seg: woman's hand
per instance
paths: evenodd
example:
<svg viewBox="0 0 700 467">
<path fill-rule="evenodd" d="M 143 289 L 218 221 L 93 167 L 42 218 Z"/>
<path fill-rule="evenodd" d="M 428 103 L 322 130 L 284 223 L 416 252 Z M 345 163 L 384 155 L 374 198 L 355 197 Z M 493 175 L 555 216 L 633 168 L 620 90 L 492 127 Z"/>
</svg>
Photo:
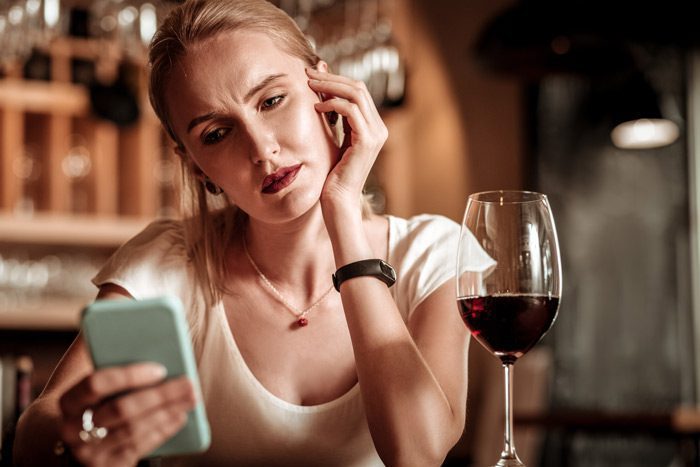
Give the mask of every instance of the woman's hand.
<svg viewBox="0 0 700 467">
<path fill-rule="evenodd" d="M 72 454 L 81 464 L 89 466 L 132 466 L 180 430 L 187 419 L 187 412 L 194 408 L 196 400 L 192 384 L 185 376 L 164 381 L 165 372 L 161 365 L 150 363 L 140 363 L 121 367 L 115 367 L 99 370 L 87 376 L 63 394 L 60 400 L 61 419 L 59 430 L 64 443 L 69 446 Z M 83 428 L 83 415 L 86 409 L 92 410 L 94 427 L 106 427 L 107 433 L 103 440 L 80 435 Z"/>
<path fill-rule="evenodd" d="M 315 104 L 315 109 L 319 112 L 325 113 L 334 111 L 341 116 L 336 123 L 345 125 L 345 141 L 341 149 L 341 159 L 328 175 L 321 197 L 321 203 L 350 203 L 355 206 L 360 202 L 362 191 L 366 180 L 380 150 L 387 138 L 388 131 L 364 83 L 323 71 L 307 68 L 307 73 L 310 78 L 309 85 L 315 92 L 335 97 Z"/>
</svg>

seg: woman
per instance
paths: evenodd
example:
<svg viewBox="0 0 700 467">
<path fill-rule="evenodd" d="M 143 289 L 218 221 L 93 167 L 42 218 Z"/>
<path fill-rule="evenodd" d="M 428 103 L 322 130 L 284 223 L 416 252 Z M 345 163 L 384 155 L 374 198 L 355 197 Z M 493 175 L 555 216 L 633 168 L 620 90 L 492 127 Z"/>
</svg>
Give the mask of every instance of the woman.
<svg viewBox="0 0 700 467">
<path fill-rule="evenodd" d="M 94 279 L 101 299 L 143 298 L 165 294 L 178 295 L 187 310 L 212 437 L 212 447 L 204 454 L 163 461 L 197 465 L 321 465 L 326 466 L 439 465 L 464 430 L 467 381 L 467 333 L 456 312 L 453 281 L 458 225 L 438 216 L 421 216 L 408 220 L 372 214 L 362 197 L 363 185 L 388 133 L 364 85 L 330 73 L 289 17 L 263 0 L 187 0 L 166 19 L 151 46 L 151 103 L 176 145 L 192 201 L 184 221 L 156 221 L 119 250 Z M 164 380 L 160 367 L 146 363 L 94 372 L 83 339 L 76 338 L 41 395 L 19 422 L 15 452 L 18 463 L 50 465 L 54 441 L 61 441 L 73 458 L 86 465 L 133 465 L 178 431 L 196 400 L 190 383 L 183 379 Z M 94 425 L 107 429 L 104 439 L 80 438 L 84 411 L 92 409 Z M 394 266 L 398 279 L 391 289 L 389 275 L 355 269 L 359 260 L 378 268 L 379 258 Z M 345 139 L 337 142 L 333 133 L 343 124 Z M 337 292 L 330 279 L 335 272 L 339 283 Z M 476 269 L 489 260 L 475 257 Z"/>
</svg>

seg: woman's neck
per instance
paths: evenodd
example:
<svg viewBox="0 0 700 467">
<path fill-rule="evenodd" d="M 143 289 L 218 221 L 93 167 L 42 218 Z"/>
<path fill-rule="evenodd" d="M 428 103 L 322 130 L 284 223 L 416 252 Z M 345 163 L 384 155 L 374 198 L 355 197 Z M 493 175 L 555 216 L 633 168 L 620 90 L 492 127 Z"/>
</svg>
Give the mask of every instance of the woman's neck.
<svg viewBox="0 0 700 467">
<path fill-rule="evenodd" d="M 249 218 L 241 239 L 241 246 L 238 250 L 239 260 L 247 261 L 243 248 L 247 247 L 249 254 L 261 272 L 271 281 L 281 288 L 291 290 L 305 289 L 310 298 L 331 284 L 331 275 L 335 270 L 332 247 L 320 209 L 313 209 L 304 216 L 287 223 L 279 224 L 270 224 Z"/>
</svg>

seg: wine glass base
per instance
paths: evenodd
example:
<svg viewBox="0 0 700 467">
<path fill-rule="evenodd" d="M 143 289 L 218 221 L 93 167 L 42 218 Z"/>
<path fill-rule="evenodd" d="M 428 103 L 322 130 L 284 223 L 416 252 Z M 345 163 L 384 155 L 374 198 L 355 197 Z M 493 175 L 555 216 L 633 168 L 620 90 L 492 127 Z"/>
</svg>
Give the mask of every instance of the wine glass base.
<svg viewBox="0 0 700 467">
<path fill-rule="evenodd" d="M 501 458 L 493 467 L 527 467 L 520 460 L 517 456 L 506 458 Z"/>
</svg>

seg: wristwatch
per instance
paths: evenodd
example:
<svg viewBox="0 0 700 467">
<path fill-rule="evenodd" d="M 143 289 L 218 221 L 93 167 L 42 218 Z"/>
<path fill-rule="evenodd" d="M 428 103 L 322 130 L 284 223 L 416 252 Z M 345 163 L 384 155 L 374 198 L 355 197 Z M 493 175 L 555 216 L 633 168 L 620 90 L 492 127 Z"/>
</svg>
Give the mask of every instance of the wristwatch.
<svg viewBox="0 0 700 467">
<path fill-rule="evenodd" d="M 341 284 L 345 281 L 356 277 L 367 276 L 374 277 L 382 281 L 390 288 L 396 281 L 396 273 L 393 267 L 386 262 L 380 259 L 368 259 L 351 263 L 341 267 L 332 276 L 334 287 L 339 293 Z"/>
</svg>

